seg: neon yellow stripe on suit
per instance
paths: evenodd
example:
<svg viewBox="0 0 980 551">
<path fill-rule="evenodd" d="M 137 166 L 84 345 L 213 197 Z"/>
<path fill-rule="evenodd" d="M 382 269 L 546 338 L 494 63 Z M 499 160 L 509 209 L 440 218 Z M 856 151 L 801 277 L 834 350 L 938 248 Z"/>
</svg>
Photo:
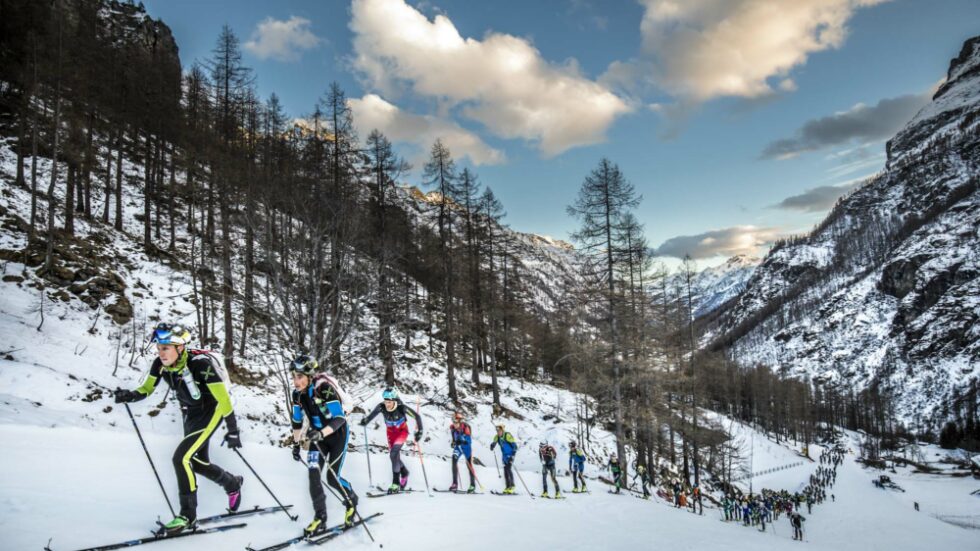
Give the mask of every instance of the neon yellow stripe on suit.
<svg viewBox="0 0 980 551">
<path fill-rule="evenodd" d="M 216 410 L 207 426 L 203 429 L 187 436 L 185 439 L 197 434 L 200 434 L 182 458 L 182 463 L 188 478 L 190 491 L 192 492 L 196 491 L 196 478 L 193 472 L 190 462 L 192 457 L 217 427 L 223 417 L 216 408 Z"/>
<path fill-rule="evenodd" d="M 143 383 L 135 390 L 138 392 L 146 396 L 148 396 L 152 394 L 155 388 L 158 378 L 148 374 Z"/>
</svg>

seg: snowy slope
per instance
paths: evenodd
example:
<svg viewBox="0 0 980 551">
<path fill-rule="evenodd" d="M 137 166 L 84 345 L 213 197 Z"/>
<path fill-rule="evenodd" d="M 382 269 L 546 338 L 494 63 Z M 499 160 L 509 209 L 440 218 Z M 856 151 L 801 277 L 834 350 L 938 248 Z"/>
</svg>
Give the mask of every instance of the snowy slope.
<svg viewBox="0 0 980 551">
<path fill-rule="evenodd" d="M 935 421 L 941 414 L 941 406 L 979 375 L 975 368 L 980 360 L 980 134 L 980 39 L 967 40 L 960 55 L 951 62 L 946 82 L 928 104 L 889 142 L 887 168 L 843 200 L 811 234 L 773 248 L 759 266 L 736 301 L 718 316 L 705 337 L 705 344 L 715 348 L 731 347 L 741 362 L 765 364 L 797 376 L 859 389 L 876 382 L 898 395 L 900 416 L 907 421 Z"/>
<path fill-rule="evenodd" d="M 719 510 L 711 508 L 701 517 L 658 501 L 645 501 L 625 495 L 609 495 L 594 481 L 591 495 L 571 495 L 563 501 L 484 495 L 469 496 L 422 492 L 378 499 L 364 499 L 362 513 L 385 512 L 371 524 L 371 532 L 386 549 L 457 550 L 461 545 L 474 550 L 562 548 L 571 549 L 675 548 L 680 549 L 785 549 L 795 545 L 785 517 L 764 533 L 720 520 Z M 52 537 L 52 549 L 59 551 L 122 540 L 147 533 L 156 515 L 165 516 L 168 511 L 125 415 L 117 411 L 104 416 L 118 426 L 112 429 L 0 424 L 0 436 L 6 444 L 0 462 L 2 478 L 0 544 L 5 549 L 39 549 Z M 870 484 L 872 476 L 848 456 L 839 473 L 834 502 L 818 506 L 806 518 L 806 535 L 809 549 L 860 550 L 976 549 L 977 533 L 933 518 L 924 500 L 923 511 L 916 514 L 908 500 L 916 495 L 881 491 Z M 247 440 L 243 453 L 277 494 L 305 520 L 311 515 L 304 468 L 291 460 L 288 450 Z M 248 518 L 247 528 L 216 535 L 197 536 L 180 541 L 154 543 L 152 549 L 243 549 L 246 544 L 267 545 L 291 536 L 302 528 L 279 514 Z M 178 438 L 176 425 L 141 418 L 147 441 L 168 488 L 174 488 L 173 471 L 166 466 L 170 450 Z M 343 469 L 357 489 L 367 488 L 367 470 L 363 456 L 350 455 Z M 220 512 L 223 496 L 219 490 L 205 482 L 200 493 L 201 514 Z M 251 475 L 246 475 L 243 507 L 273 503 Z M 432 485 L 445 486 L 450 478 L 446 462 L 427 455 L 425 465 Z M 347 549 L 377 549 L 360 529 L 336 542 Z M 212 455 L 214 462 L 242 472 L 244 466 L 227 449 L 215 448 Z M 478 468 L 478 475 L 486 486 L 500 486 L 493 467 Z M 941 491 L 966 495 L 970 483 L 959 479 Z M 422 488 L 417 459 L 409 458 L 413 488 Z M 811 464 L 789 475 L 795 481 L 804 480 L 815 467 Z M 521 476 L 535 489 L 539 479 L 537 472 L 524 469 Z M 980 516 L 980 499 L 968 497 L 974 504 L 960 514 Z M 328 501 L 329 518 L 336 520 L 341 510 L 335 501 Z M 383 454 L 373 457 L 374 477 L 384 464 Z"/>
</svg>

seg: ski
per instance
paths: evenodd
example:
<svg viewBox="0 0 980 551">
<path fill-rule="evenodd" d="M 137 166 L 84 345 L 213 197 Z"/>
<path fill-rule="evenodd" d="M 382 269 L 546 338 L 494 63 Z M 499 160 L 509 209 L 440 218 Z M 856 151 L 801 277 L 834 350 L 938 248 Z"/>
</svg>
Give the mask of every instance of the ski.
<svg viewBox="0 0 980 551">
<path fill-rule="evenodd" d="M 76 551 L 107 551 L 126 548 L 154 542 L 204 534 L 220 532 L 245 527 L 246 523 L 239 523 L 230 525 L 216 526 L 186 531 L 171 535 L 156 535 L 139 538 L 123 542 L 81 549 Z M 49 545 L 45 547 L 45 551 L 53 551 L 50 547 L 50 541 Z"/>
<path fill-rule="evenodd" d="M 560 500 L 566 499 L 567 498 L 563 495 L 557 496 L 550 496 L 546 494 L 539 496 L 545 499 Z"/>
<path fill-rule="evenodd" d="M 312 537 L 301 535 L 267 547 L 260 548 L 246 547 L 246 551 L 277 551 L 286 549 L 296 544 L 304 542 L 311 544 L 318 544 L 333 538 L 339 535 L 348 529 L 356 526 L 371 519 L 384 514 L 379 512 L 371 515 L 359 521 L 353 523 L 349 526 L 342 524 L 327 528 L 323 532 Z"/>
<path fill-rule="evenodd" d="M 361 524 L 365 523 L 370 520 L 383 514 L 382 511 L 363 518 L 349 525 L 341 525 L 328 529 L 326 534 L 316 537 L 309 542 L 313 545 L 318 545 L 336 537 L 347 531 L 356 527 Z"/>
<path fill-rule="evenodd" d="M 459 490 L 439 489 L 433 488 L 433 491 L 441 493 L 451 493 L 461 495 L 480 495 L 484 493 L 475 491 L 473 492 L 468 492 L 464 490 L 463 491 Z"/>
<path fill-rule="evenodd" d="M 197 525 L 207 524 L 233 518 L 254 515 L 261 515 L 279 511 L 281 508 L 277 506 L 266 507 L 262 508 L 255 506 L 254 508 L 245 510 L 240 510 L 236 512 L 230 512 L 197 519 Z M 282 508 L 288 509 L 292 507 L 292 505 L 286 505 Z"/>
<path fill-rule="evenodd" d="M 376 493 L 366 492 L 365 495 L 370 498 L 377 498 L 415 492 L 411 489 L 406 489 L 404 490 L 400 490 L 396 492 L 388 493 L 387 490 L 383 490 L 383 493 Z"/>
<path fill-rule="evenodd" d="M 518 496 L 523 494 L 511 493 L 505 493 L 495 490 L 490 490 L 490 493 L 494 495 L 507 496 Z"/>
</svg>

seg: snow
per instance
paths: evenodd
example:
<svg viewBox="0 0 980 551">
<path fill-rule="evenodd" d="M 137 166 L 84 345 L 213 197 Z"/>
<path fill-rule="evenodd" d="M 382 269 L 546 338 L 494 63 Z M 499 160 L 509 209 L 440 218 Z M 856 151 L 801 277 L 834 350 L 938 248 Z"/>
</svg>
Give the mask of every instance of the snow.
<svg viewBox="0 0 980 551">
<path fill-rule="evenodd" d="M 361 514 L 385 513 L 369 525 L 376 539 L 390 549 L 456 550 L 462 545 L 472 550 L 533 549 L 558 545 L 566 549 L 668 548 L 755 549 L 785 549 L 794 543 L 785 517 L 764 533 L 720 520 L 718 509 L 706 509 L 703 517 L 661 503 L 607 494 L 600 483 L 592 481 L 590 495 L 571 494 L 563 501 L 481 495 L 458 495 L 420 492 L 378 499 L 362 498 Z M 0 546 L 5 549 L 38 549 L 53 537 L 52 548 L 58 551 L 128 539 L 146 533 L 156 516 L 166 517 L 167 509 L 125 412 L 118 409 L 104 415 L 116 428 L 96 429 L 71 426 L 50 427 L 1 421 L 0 434 L 6 452 L 0 456 L 0 510 Z M 870 482 L 877 472 L 867 472 L 848 455 L 832 491 L 837 501 L 816 506 L 812 514 L 805 514 L 808 548 L 835 550 L 914 549 L 977 549 L 977 532 L 934 518 L 955 509 L 961 515 L 980 516 L 980 499 L 967 495 L 971 482 L 957 479 L 907 481 L 893 476 L 908 492 L 900 493 L 876 489 Z M 207 544 L 223 550 L 270 544 L 295 535 L 312 515 L 304 467 L 292 461 L 288 449 L 247 440 L 242 453 L 284 503 L 293 504 L 301 522 L 290 522 L 280 513 L 246 518 L 246 529 L 152 544 L 158 550 L 198 549 Z M 139 424 L 171 499 L 176 486 L 168 457 L 180 436 L 177 425 L 140 416 Z M 274 503 L 234 454 L 212 442 L 212 462 L 245 476 L 243 508 Z M 342 472 L 362 494 L 368 486 L 364 455 L 351 452 Z M 199 496 L 201 515 L 220 513 L 225 497 L 217 487 L 204 480 Z M 756 489 L 779 482 L 800 483 L 816 466 L 810 464 L 756 480 Z M 757 467 L 800 457 L 776 444 L 761 442 Z M 447 461 L 426 455 L 425 464 L 431 484 L 444 488 L 451 479 Z M 360 528 L 339 539 L 346 549 L 375 549 Z M 477 468 L 478 477 L 488 489 L 501 486 L 493 467 Z M 417 460 L 408 457 L 412 488 L 424 487 Z M 385 475 L 386 456 L 377 452 L 372 458 L 375 481 Z M 524 468 L 521 475 L 534 491 L 541 480 L 538 473 Z M 341 515 L 340 506 L 328 496 L 329 515 L 333 522 Z M 917 514 L 910 502 L 913 498 L 924 504 Z M 956 500 L 944 509 L 931 509 L 945 500 Z M 560 480 L 567 491 L 568 478 Z"/>
</svg>

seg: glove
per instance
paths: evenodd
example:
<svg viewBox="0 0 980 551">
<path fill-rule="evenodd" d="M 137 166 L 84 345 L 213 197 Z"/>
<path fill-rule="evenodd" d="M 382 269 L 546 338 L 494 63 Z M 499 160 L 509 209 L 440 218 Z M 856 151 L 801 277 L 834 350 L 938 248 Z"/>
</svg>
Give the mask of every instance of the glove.
<svg viewBox="0 0 980 551">
<path fill-rule="evenodd" d="M 414 437 L 416 442 L 417 442 L 421 441 L 423 434 L 424 433 L 420 430 L 419 430 L 415 432 Z"/>
<path fill-rule="evenodd" d="M 367 418 L 362 418 L 359 423 L 360 426 L 367 426 L 368 423 Z"/>
<path fill-rule="evenodd" d="M 292 455 L 293 459 L 297 462 L 301 460 L 301 454 L 300 456 L 301 449 L 299 445 L 294 445 L 292 448 Z"/>
<path fill-rule="evenodd" d="M 229 430 L 224 437 L 223 444 L 227 444 L 228 448 L 233 450 L 238 449 L 242 447 L 242 443 L 240 439 L 240 433 L 236 430 Z"/>
<path fill-rule="evenodd" d="M 117 388 L 115 391 L 115 403 L 129 403 L 138 401 L 144 397 L 141 393 L 132 390 Z"/>
<path fill-rule="evenodd" d="M 317 442 L 323 439 L 323 435 L 321 431 L 311 427 L 307 433 L 307 439 L 311 442 Z"/>
</svg>

